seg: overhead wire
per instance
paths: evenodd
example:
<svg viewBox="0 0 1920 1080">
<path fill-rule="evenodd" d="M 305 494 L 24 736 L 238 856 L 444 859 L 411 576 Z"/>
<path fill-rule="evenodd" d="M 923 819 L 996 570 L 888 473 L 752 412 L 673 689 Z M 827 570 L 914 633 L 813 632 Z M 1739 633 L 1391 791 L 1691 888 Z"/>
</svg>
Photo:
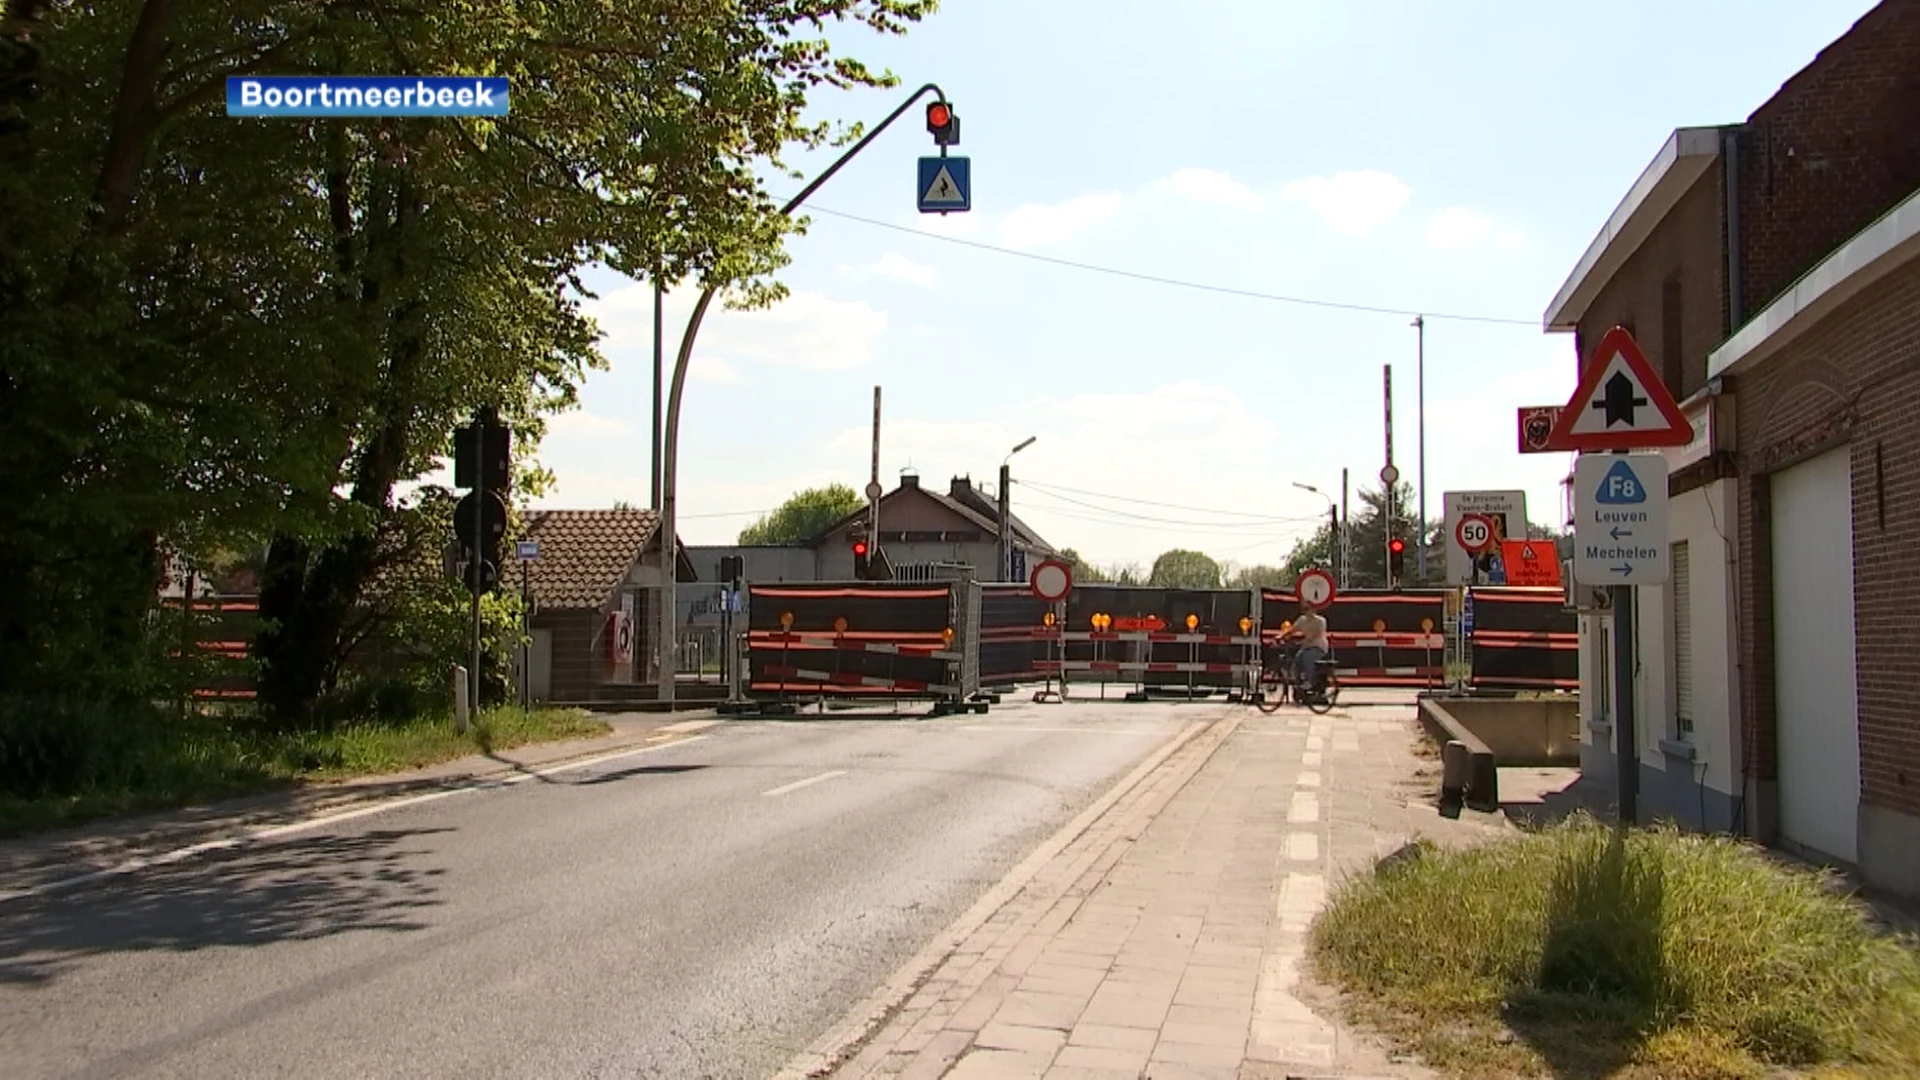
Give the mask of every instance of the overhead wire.
<svg viewBox="0 0 1920 1080">
<path fill-rule="evenodd" d="M 805 207 L 804 212 L 821 214 L 871 226 L 974 249 L 1061 267 L 1183 289 L 1300 306 L 1374 314 L 1499 325 L 1525 326 L 1538 332 L 1541 325 L 1539 319 L 1524 319 L 1400 308 L 1280 294 L 1181 279 L 1066 259 L 941 234 L 815 205 Z"/>
<path fill-rule="evenodd" d="M 1170 524 L 1244 526 L 1267 524 L 1297 524 L 1325 520 L 1322 515 L 1296 516 L 1252 514 L 1244 511 L 1232 511 L 1161 502 L 1089 491 L 1015 478 L 1014 483 L 1049 497 L 1102 512 L 1143 520 L 1164 521 Z M 1191 512 L 1247 519 L 1241 522 L 1193 522 L 1156 517 L 1099 505 L 1072 498 L 1063 492 L 1110 500 Z"/>
</svg>

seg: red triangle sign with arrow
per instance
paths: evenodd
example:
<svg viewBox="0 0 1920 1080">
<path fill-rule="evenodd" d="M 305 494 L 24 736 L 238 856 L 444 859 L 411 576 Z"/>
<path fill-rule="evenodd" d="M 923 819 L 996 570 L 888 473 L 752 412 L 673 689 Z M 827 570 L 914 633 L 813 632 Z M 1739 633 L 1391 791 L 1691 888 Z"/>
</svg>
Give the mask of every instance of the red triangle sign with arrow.
<svg viewBox="0 0 1920 1080">
<path fill-rule="evenodd" d="M 1614 326 L 1605 335 L 1586 361 L 1578 388 L 1557 419 L 1547 445 L 1559 450 L 1622 450 L 1685 445 L 1693 439 L 1693 426 L 1625 327 Z"/>
</svg>

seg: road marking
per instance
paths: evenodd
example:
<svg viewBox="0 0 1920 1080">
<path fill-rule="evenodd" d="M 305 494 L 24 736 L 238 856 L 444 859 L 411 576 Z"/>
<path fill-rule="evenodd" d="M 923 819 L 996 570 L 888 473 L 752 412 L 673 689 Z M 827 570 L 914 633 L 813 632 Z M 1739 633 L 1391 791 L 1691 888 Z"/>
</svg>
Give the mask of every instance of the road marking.
<svg viewBox="0 0 1920 1080">
<path fill-rule="evenodd" d="M 1315 734 L 1309 735 L 1306 741 L 1306 746 L 1309 751 L 1318 751 L 1322 749 L 1324 742 L 1322 735 Z"/>
<path fill-rule="evenodd" d="M 763 797 L 771 797 L 783 795 L 815 784 L 841 776 L 846 775 L 846 770 L 837 770 L 827 772 L 766 791 L 761 793 Z"/>
<path fill-rule="evenodd" d="M 1310 832 L 1292 832 L 1288 838 L 1288 857 L 1295 861 L 1318 861 L 1318 843 L 1317 834 Z"/>
<path fill-rule="evenodd" d="M 1306 930 L 1314 917 L 1324 905 L 1326 897 L 1325 880 L 1321 874 L 1290 873 L 1284 883 L 1276 905 L 1283 932 L 1298 932 Z"/>
<path fill-rule="evenodd" d="M 1302 765 L 1311 768 L 1318 768 L 1322 762 L 1321 752 L 1314 750 L 1310 750 L 1303 753 L 1302 758 Z"/>
<path fill-rule="evenodd" d="M 1292 797 L 1288 815 L 1288 822 L 1304 823 L 1317 821 L 1319 817 L 1319 806 L 1317 797 L 1311 792 L 1297 792 Z"/>
<path fill-rule="evenodd" d="M 633 747 L 505 776 L 476 777 L 461 786 L 379 802 L 295 822 L 251 830 L 239 836 L 200 842 L 151 856 L 134 857 L 113 865 L 22 889 L 0 891 L 0 903 L 49 894 L 86 883 L 147 868 L 173 864 L 201 854 L 238 847 L 244 844 L 274 839 L 372 815 L 485 790 L 492 790 L 705 739 L 705 735 L 693 735 L 673 742 Z"/>
<path fill-rule="evenodd" d="M 1138 735 L 1164 735 L 1165 731 L 1161 729 L 1124 729 L 1028 726 L 1016 725 L 974 725 L 954 728 L 953 730 L 975 732 L 1065 733 L 1076 734 Z"/>
<path fill-rule="evenodd" d="M 655 730 L 660 733 L 683 734 L 689 734 L 719 725 L 724 721 L 717 719 L 704 719 L 700 720 L 691 720 L 663 726 Z"/>
<path fill-rule="evenodd" d="M 1316 771 L 1303 771 L 1299 774 L 1297 782 L 1300 787 L 1307 788 L 1316 788 L 1321 786 L 1322 779 L 1320 773 Z"/>
</svg>

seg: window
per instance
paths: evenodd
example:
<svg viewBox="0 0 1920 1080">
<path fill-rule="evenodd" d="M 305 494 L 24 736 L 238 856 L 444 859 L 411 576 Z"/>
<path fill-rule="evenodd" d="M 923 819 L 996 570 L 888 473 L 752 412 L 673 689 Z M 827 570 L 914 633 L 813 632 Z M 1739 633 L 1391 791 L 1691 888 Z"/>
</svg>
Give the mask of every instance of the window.
<svg viewBox="0 0 1920 1080">
<path fill-rule="evenodd" d="M 1593 679 L 1595 694 L 1593 719 L 1610 723 L 1613 721 L 1611 698 L 1611 682 L 1613 670 L 1612 623 L 1610 618 L 1595 619 L 1598 632 L 1595 637 L 1594 655 L 1592 659 Z"/>
<path fill-rule="evenodd" d="M 1685 540 L 1671 544 L 1671 575 L 1670 579 L 1672 622 L 1671 638 L 1673 654 L 1671 669 L 1673 673 L 1675 718 L 1675 734 L 1682 739 L 1690 738 L 1693 731 L 1693 647 L 1689 545 Z"/>
<path fill-rule="evenodd" d="M 1677 275 L 1663 282 L 1661 300 L 1661 375 L 1669 390 L 1677 397 L 1683 397 L 1686 391 L 1683 385 L 1683 364 L 1684 342 L 1682 330 L 1682 289 L 1680 280 Z"/>
</svg>

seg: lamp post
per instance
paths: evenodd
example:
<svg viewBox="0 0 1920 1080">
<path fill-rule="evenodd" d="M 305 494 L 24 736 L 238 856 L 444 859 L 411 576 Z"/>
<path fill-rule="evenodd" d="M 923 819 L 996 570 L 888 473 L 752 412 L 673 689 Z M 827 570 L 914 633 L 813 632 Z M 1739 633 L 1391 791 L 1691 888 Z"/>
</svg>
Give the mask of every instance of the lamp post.
<svg viewBox="0 0 1920 1080">
<path fill-rule="evenodd" d="M 998 493 L 998 544 L 999 574 L 997 579 L 1002 581 L 1011 580 L 1010 477 L 1010 458 L 1030 446 L 1037 440 L 1037 436 L 1029 436 L 1010 450 L 1000 467 Z"/>
<path fill-rule="evenodd" d="M 663 653 L 657 684 L 657 699 L 668 706 L 676 699 L 677 667 L 674 649 L 677 564 L 676 523 L 678 437 L 682 398 L 695 340 L 719 284 L 705 283 L 691 313 L 677 355 L 668 393 L 661 457 L 661 497 L 658 510 L 661 545 L 661 602 L 657 617 L 657 642 Z M 947 101 L 937 84 L 929 83 L 916 90 L 905 101 L 783 205 L 777 213 L 786 217 L 929 91 L 940 101 Z"/>
<path fill-rule="evenodd" d="M 1330 528 L 1329 541 L 1330 557 L 1337 562 L 1336 581 L 1340 587 L 1345 588 L 1345 564 L 1343 539 L 1339 509 L 1331 496 L 1312 485 L 1294 481 L 1292 486 L 1319 496 L 1328 503 Z"/>
<path fill-rule="evenodd" d="M 1417 448 L 1418 511 L 1419 521 L 1417 528 L 1417 575 L 1422 584 L 1426 584 L 1428 548 L 1426 502 L 1427 487 L 1425 478 L 1424 405 L 1424 316 L 1417 315 L 1411 324 L 1417 331 Z"/>
</svg>

